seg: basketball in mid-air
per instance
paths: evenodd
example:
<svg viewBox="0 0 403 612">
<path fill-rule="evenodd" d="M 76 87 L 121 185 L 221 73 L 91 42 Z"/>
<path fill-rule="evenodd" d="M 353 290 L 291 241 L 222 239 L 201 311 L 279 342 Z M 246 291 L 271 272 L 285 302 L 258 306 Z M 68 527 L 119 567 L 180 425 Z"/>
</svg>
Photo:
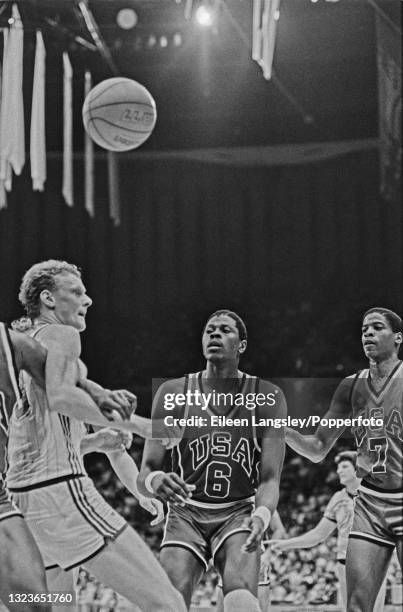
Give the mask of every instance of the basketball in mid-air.
<svg viewBox="0 0 403 612">
<path fill-rule="evenodd" d="M 153 130 L 156 122 L 156 103 L 146 87 L 131 79 L 120 77 L 115 77 L 103 81 L 94 87 L 87 95 L 84 102 L 82 112 L 84 127 L 91 138 L 100 146 L 111 151 L 126 151 L 137 148 L 149 137 Z"/>
</svg>

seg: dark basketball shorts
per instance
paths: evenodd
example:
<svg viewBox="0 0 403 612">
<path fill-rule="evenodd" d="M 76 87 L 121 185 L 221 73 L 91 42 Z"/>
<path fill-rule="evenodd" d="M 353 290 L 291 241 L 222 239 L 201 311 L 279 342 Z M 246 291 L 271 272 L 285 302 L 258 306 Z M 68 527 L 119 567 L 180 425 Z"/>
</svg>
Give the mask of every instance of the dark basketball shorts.
<svg viewBox="0 0 403 612">
<path fill-rule="evenodd" d="M 209 560 L 212 559 L 214 564 L 214 557 L 225 541 L 234 534 L 243 532 L 248 533 L 251 529 L 243 527 L 244 520 L 249 517 L 254 507 L 253 503 L 248 500 L 242 501 L 233 506 L 224 508 L 204 508 L 189 504 L 184 507 L 169 505 L 163 540 L 160 548 L 171 546 L 178 546 L 190 550 L 207 569 Z"/>
<path fill-rule="evenodd" d="M 350 532 L 349 537 L 367 540 L 382 545 L 394 547 L 398 538 L 402 538 L 403 534 L 403 493 L 389 494 L 379 494 L 361 485 L 355 502 L 353 524 Z"/>
</svg>

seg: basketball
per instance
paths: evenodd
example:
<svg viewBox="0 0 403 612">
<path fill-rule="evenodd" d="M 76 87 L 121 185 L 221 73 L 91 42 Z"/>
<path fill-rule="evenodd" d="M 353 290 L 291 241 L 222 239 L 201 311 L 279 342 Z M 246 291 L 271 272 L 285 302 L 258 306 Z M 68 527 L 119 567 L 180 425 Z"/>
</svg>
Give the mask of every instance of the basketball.
<svg viewBox="0 0 403 612">
<path fill-rule="evenodd" d="M 134 80 L 121 77 L 115 77 L 103 81 L 94 87 L 85 98 L 82 111 L 83 121 L 85 129 L 94 142 L 106 149 L 112 151 L 127 151 L 138 147 L 145 142 L 152 132 L 156 122 L 156 105 L 154 99 L 146 88 Z"/>
</svg>

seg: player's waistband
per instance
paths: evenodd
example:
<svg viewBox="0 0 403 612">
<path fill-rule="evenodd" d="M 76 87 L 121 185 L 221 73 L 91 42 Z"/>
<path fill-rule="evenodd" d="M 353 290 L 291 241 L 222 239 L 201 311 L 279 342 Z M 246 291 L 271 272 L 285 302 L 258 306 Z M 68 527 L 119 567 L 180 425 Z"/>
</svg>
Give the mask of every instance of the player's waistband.
<svg viewBox="0 0 403 612">
<path fill-rule="evenodd" d="M 363 480 L 358 488 L 358 490 L 370 495 L 380 498 L 386 499 L 403 500 L 403 487 L 395 489 L 383 489 L 364 480 Z"/>
<path fill-rule="evenodd" d="M 186 501 L 186 505 L 189 505 L 207 509 L 217 509 L 230 508 L 237 505 L 241 503 L 250 502 L 254 502 L 254 496 L 250 496 L 250 497 L 237 500 L 229 502 L 215 503 L 202 502 L 189 498 Z"/>
<path fill-rule="evenodd" d="M 44 481 L 25 486 L 7 486 L 8 491 L 13 492 L 25 492 L 53 485 L 62 482 L 69 481 L 74 479 L 81 478 L 85 476 L 85 474 L 69 474 L 62 476 L 58 477 Z"/>
</svg>

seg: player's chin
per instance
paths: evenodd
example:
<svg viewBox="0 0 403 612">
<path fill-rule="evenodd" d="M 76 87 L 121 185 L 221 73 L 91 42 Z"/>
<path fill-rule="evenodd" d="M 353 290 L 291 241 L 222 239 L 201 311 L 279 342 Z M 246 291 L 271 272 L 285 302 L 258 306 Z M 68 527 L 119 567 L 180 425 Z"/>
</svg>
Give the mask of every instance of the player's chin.
<svg viewBox="0 0 403 612">
<path fill-rule="evenodd" d="M 208 349 L 205 353 L 205 358 L 207 359 L 211 362 L 220 362 L 224 359 L 224 355 L 221 351 L 217 351 L 211 350 Z"/>
<path fill-rule="evenodd" d="M 84 318 L 80 317 L 76 322 L 77 323 L 73 326 L 77 329 L 77 331 L 81 332 L 85 330 L 86 328 L 86 322 Z"/>
</svg>

